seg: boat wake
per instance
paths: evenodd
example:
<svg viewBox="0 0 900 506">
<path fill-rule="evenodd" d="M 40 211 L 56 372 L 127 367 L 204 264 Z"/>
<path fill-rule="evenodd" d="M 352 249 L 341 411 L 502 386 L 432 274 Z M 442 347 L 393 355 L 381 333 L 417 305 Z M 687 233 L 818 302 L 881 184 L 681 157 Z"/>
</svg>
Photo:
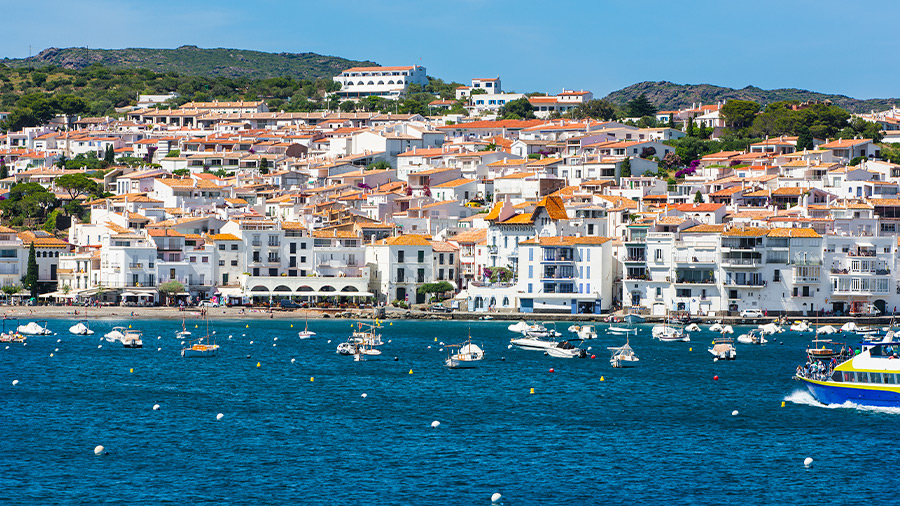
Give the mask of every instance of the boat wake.
<svg viewBox="0 0 900 506">
<path fill-rule="evenodd" d="M 857 410 L 900 415 L 900 408 L 896 407 L 883 407 L 862 405 L 848 401 L 841 404 L 831 404 L 825 405 L 818 402 L 808 391 L 802 390 L 797 390 L 784 397 L 784 401 L 800 405 L 831 409 L 855 409 Z"/>
</svg>

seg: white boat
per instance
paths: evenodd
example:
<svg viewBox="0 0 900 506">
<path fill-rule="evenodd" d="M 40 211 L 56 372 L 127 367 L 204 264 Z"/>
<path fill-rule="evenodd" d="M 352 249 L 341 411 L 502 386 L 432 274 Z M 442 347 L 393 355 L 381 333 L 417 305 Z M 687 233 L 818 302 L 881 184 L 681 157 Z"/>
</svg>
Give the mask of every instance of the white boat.
<svg viewBox="0 0 900 506">
<path fill-rule="evenodd" d="M 123 338 L 122 337 L 121 341 L 124 347 L 129 348 L 142 348 L 142 331 L 133 329 L 129 329 L 125 331 Z"/>
<path fill-rule="evenodd" d="M 182 330 L 176 333 L 176 338 L 181 340 L 185 340 L 189 339 L 192 334 L 192 333 L 186 330 L 186 327 L 184 318 L 183 317 L 182 326 Z"/>
<path fill-rule="evenodd" d="M 801 321 L 797 320 L 789 328 L 790 331 L 797 332 L 808 332 L 812 330 L 812 328 L 807 321 Z"/>
<path fill-rule="evenodd" d="M 673 342 L 677 341 L 690 342 L 690 337 L 685 334 L 682 329 L 668 324 L 660 324 L 662 325 L 657 325 L 652 328 L 652 337 L 664 342 Z"/>
<path fill-rule="evenodd" d="M 723 326 L 721 322 L 717 322 L 710 326 L 709 330 L 712 332 L 722 332 L 723 330 Z"/>
<path fill-rule="evenodd" d="M 115 327 L 109 332 L 104 335 L 104 339 L 108 342 L 112 343 L 116 342 L 120 342 L 124 338 L 124 334 L 127 328 L 119 326 L 120 327 Z"/>
<path fill-rule="evenodd" d="M 581 339 L 571 339 L 557 343 L 556 346 L 545 349 L 548 355 L 559 358 L 586 358 L 587 354 L 585 350 L 576 345 L 584 341 Z"/>
<path fill-rule="evenodd" d="M 471 335 L 465 343 L 458 345 L 452 345 L 448 346 L 449 355 L 444 364 L 449 368 L 472 368 L 476 366 L 478 362 L 482 361 L 484 357 L 484 351 L 477 345 L 471 343 Z M 455 347 L 457 349 L 456 354 L 452 351 Z"/>
<path fill-rule="evenodd" d="M 627 335 L 625 336 L 633 335 L 637 335 L 638 329 L 631 324 L 627 324 L 626 326 L 616 326 L 610 325 L 607 329 L 607 333 L 615 335 Z"/>
<path fill-rule="evenodd" d="M 747 334 L 743 334 L 738 337 L 737 340 L 738 343 L 746 344 L 763 345 L 768 342 L 765 338 L 760 330 L 756 329 L 751 329 Z"/>
<path fill-rule="evenodd" d="M 337 346 L 336 353 L 343 355 L 353 355 L 355 351 L 355 345 L 351 343 L 347 342 L 343 342 Z"/>
<path fill-rule="evenodd" d="M 311 337 L 316 335 L 316 333 L 309 330 L 308 327 L 308 310 L 306 313 L 306 317 L 305 326 L 304 330 L 298 332 L 298 334 L 299 338 L 303 339 L 307 339 Z"/>
<path fill-rule="evenodd" d="M 508 331 L 521 334 L 529 327 L 529 324 L 523 321 L 522 321 L 508 326 Z"/>
<path fill-rule="evenodd" d="M 528 337 L 540 338 L 551 337 L 558 337 L 560 334 L 553 329 L 549 329 L 543 325 L 535 323 L 533 325 L 526 322 L 518 322 L 518 323 L 508 326 L 509 331 L 520 333 Z"/>
<path fill-rule="evenodd" d="M 692 323 L 685 327 L 685 331 L 688 332 L 700 332 L 701 330 L 700 326 L 696 323 Z"/>
<path fill-rule="evenodd" d="M 380 334 L 376 334 L 375 329 L 381 327 L 376 319 L 374 323 L 370 324 L 363 322 L 357 322 L 354 330 L 348 340 L 349 343 L 354 344 L 366 344 L 370 346 L 380 346 L 384 344 Z"/>
<path fill-rule="evenodd" d="M 30 322 L 26 325 L 20 325 L 17 329 L 18 333 L 26 335 L 48 335 L 52 333 L 47 327 L 47 321 L 39 321 L 37 322 Z M 44 325 L 40 325 L 41 322 Z"/>
<path fill-rule="evenodd" d="M 568 328 L 569 331 L 575 333 L 579 338 L 584 340 L 595 339 L 597 338 L 597 334 L 593 326 L 589 325 L 573 325 Z"/>
<path fill-rule="evenodd" d="M 530 337 L 523 337 L 521 338 L 515 338 L 510 341 L 512 344 L 522 349 L 529 350 L 545 350 L 556 346 L 558 341 L 552 340 L 548 340 Z"/>
<path fill-rule="evenodd" d="M 489 315 L 485 315 L 478 318 L 480 320 L 493 320 L 494 318 L 494 317 Z"/>
<path fill-rule="evenodd" d="M 816 330 L 816 334 L 823 334 L 827 335 L 830 334 L 834 334 L 838 332 L 836 328 L 830 325 L 823 325 L 825 326 L 818 327 Z"/>
<path fill-rule="evenodd" d="M 191 346 L 182 349 L 181 356 L 185 358 L 201 358 L 217 356 L 220 350 L 220 346 L 214 342 L 214 337 L 209 334 L 209 322 L 207 318 L 206 323 L 206 335 L 192 343 Z M 188 331 L 186 335 L 191 335 Z"/>
<path fill-rule="evenodd" d="M 763 335 L 773 335 L 777 333 L 781 333 L 785 331 L 782 328 L 774 323 L 770 323 L 763 325 L 759 325 L 758 328 Z"/>
<path fill-rule="evenodd" d="M 630 345 L 629 341 L 627 340 L 625 345 L 618 347 L 607 347 L 608 350 L 613 351 L 610 360 L 610 364 L 615 368 L 620 368 L 633 367 L 639 360 Z"/>
<path fill-rule="evenodd" d="M 841 332 L 846 333 L 852 333 L 863 336 L 872 336 L 878 333 L 878 329 L 856 325 L 854 322 L 846 322 L 840 329 Z"/>
<path fill-rule="evenodd" d="M 94 331 L 90 329 L 86 320 L 82 320 L 77 323 L 69 328 L 69 332 L 75 335 L 90 335 L 94 334 Z"/>
<path fill-rule="evenodd" d="M 712 347 L 708 349 L 715 359 L 720 360 L 734 360 L 736 357 L 736 350 L 734 344 L 734 340 L 730 338 L 716 338 L 713 343 Z"/>
</svg>

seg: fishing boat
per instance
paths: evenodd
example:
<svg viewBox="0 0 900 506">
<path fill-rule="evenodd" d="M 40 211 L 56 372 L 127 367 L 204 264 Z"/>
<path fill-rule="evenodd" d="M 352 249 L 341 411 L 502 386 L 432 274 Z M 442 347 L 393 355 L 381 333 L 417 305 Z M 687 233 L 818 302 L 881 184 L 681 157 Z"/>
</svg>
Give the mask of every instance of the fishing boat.
<svg viewBox="0 0 900 506">
<path fill-rule="evenodd" d="M 18 326 L 17 331 L 18 333 L 26 335 L 48 335 L 52 333 L 48 328 L 48 322 L 45 320 L 40 320 L 36 322 L 30 322 L 27 324 Z"/>
<path fill-rule="evenodd" d="M 142 331 L 133 329 L 127 329 L 124 334 L 121 340 L 122 343 L 125 348 L 133 348 L 135 349 L 142 348 Z"/>
<path fill-rule="evenodd" d="M 634 314 L 628 314 L 623 317 L 623 319 L 626 323 L 633 324 L 639 324 L 646 323 L 646 319 L 640 315 Z"/>
<path fill-rule="evenodd" d="M 309 330 L 308 327 L 308 310 L 305 313 L 306 318 L 305 319 L 305 326 L 304 330 L 298 332 L 299 338 L 303 339 L 307 339 L 311 337 L 316 335 L 316 333 Z"/>
<path fill-rule="evenodd" d="M 381 328 L 377 319 L 373 323 L 357 322 L 351 335 L 348 342 L 352 344 L 366 344 L 370 346 L 381 346 L 384 344 L 380 333 L 376 333 L 376 329 Z"/>
<path fill-rule="evenodd" d="M 715 359 L 720 360 L 734 360 L 736 357 L 736 349 L 734 345 L 734 340 L 731 338 L 720 337 L 715 339 L 712 347 L 708 349 Z"/>
<path fill-rule="evenodd" d="M 572 325 L 567 329 L 571 332 L 577 335 L 581 339 L 585 340 L 597 338 L 597 334 L 593 326 L 589 325 Z"/>
<path fill-rule="evenodd" d="M 810 362 L 797 368 L 795 379 L 802 381 L 812 396 L 819 402 L 826 405 L 850 402 L 861 405 L 888 407 L 900 407 L 900 358 L 897 353 L 900 349 L 900 341 L 895 340 L 893 332 L 889 332 L 881 341 L 864 341 L 859 353 L 855 355 L 843 354 L 835 367 L 831 367 L 831 360 Z"/>
<path fill-rule="evenodd" d="M 652 327 L 652 336 L 662 342 L 674 342 L 679 341 L 688 342 L 690 341 L 690 337 L 684 333 L 683 329 L 667 323 L 663 324 Z"/>
<path fill-rule="evenodd" d="M 185 358 L 201 358 L 217 356 L 220 350 L 220 346 L 215 341 L 215 331 L 210 335 L 209 328 L 209 321 L 206 317 L 206 335 L 203 337 L 192 342 L 190 346 L 181 349 L 181 356 Z"/>
<path fill-rule="evenodd" d="M 583 342 L 583 339 L 570 339 L 568 340 L 560 341 L 553 347 L 547 348 L 546 351 L 548 355 L 559 358 L 586 358 L 588 352 L 578 346 Z"/>
<path fill-rule="evenodd" d="M 626 344 L 619 347 L 607 347 L 608 350 L 613 351 L 610 360 L 610 364 L 615 368 L 626 368 L 635 366 L 639 359 L 632 348 L 631 349 L 629 340 L 626 340 Z"/>
<path fill-rule="evenodd" d="M 757 329 L 751 329 L 747 334 L 743 334 L 738 337 L 737 340 L 738 343 L 746 344 L 763 345 L 767 343 L 768 341 L 763 335 L 761 331 Z"/>
<path fill-rule="evenodd" d="M 104 339 L 108 342 L 112 343 L 117 342 L 121 342 L 127 329 L 121 326 L 114 327 L 111 331 L 104 334 Z"/>
<path fill-rule="evenodd" d="M 89 328 L 88 320 L 82 320 L 69 328 L 69 332 L 75 335 L 91 335 L 95 332 Z"/>
<path fill-rule="evenodd" d="M 841 345 L 843 350 L 843 343 L 836 343 L 829 339 L 814 339 L 806 349 L 807 356 L 810 361 L 823 360 L 830 360 L 842 353 L 836 348 Z"/>
<path fill-rule="evenodd" d="M 482 361 L 484 357 L 484 350 L 471 342 L 471 335 L 468 340 L 461 344 L 448 346 L 448 357 L 445 361 L 445 365 L 449 368 L 455 369 L 460 368 L 474 368 L 478 362 Z M 455 348 L 456 352 L 452 352 Z"/>
</svg>

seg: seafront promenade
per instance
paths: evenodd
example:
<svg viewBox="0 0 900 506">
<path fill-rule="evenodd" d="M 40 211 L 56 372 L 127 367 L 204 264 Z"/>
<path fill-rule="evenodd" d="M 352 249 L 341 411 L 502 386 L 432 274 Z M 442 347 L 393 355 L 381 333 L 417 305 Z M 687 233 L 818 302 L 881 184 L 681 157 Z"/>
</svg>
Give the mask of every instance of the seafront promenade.
<svg viewBox="0 0 900 506">
<path fill-rule="evenodd" d="M 125 317 L 140 319 L 153 319 L 166 320 L 195 319 L 201 317 L 201 309 L 194 307 L 182 311 L 175 307 L 133 307 L 111 306 L 99 308 L 91 308 L 64 306 L 0 306 L 0 313 L 7 318 L 38 319 L 118 319 Z M 488 319 L 500 321 L 570 321 L 604 323 L 612 316 L 622 317 L 621 312 L 605 315 L 587 315 L 555 313 L 485 312 L 456 311 L 445 313 L 387 307 L 384 319 L 456 320 L 460 321 Z M 207 309 L 210 319 L 325 319 L 329 318 L 364 319 L 372 317 L 372 309 L 278 309 L 234 307 L 213 307 Z M 787 321 L 806 320 L 812 325 L 841 325 L 848 321 L 869 325 L 888 325 L 894 317 L 888 316 L 831 316 L 823 317 L 787 316 Z M 720 321 L 731 324 L 758 324 L 771 322 L 776 316 L 748 319 L 737 316 L 692 316 L 701 323 Z M 657 323 L 663 321 L 665 317 L 644 315 L 647 323 Z"/>
</svg>

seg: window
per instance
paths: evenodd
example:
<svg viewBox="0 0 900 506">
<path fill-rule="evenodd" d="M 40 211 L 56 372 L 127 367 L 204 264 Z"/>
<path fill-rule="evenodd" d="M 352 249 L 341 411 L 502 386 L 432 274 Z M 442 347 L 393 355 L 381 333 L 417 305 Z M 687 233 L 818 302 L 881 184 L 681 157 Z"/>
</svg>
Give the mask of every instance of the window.
<svg viewBox="0 0 900 506">
<path fill-rule="evenodd" d="M 226 245 L 224 244 L 219 244 L 218 246 L 218 250 L 223 251 L 225 251 L 226 247 Z"/>
<path fill-rule="evenodd" d="M 295 254 L 296 252 L 296 243 L 292 242 L 289 247 L 289 251 L 291 254 Z"/>
<path fill-rule="evenodd" d="M 527 284 L 527 289 L 528 293 L 532 293 L 533 290 L 531 282 Z"/>
<path fill-rule="evenodd" d="M 396 282 L 405 282 L 405 273 L 404 268 L 400 267 L 398 267 L 396 273 Z"/>
<path fill-rule="evenodd" d="M 533 248 L 529 248 L 528 260 L 531 261 L 535 260 L 534 259 L 533 256 L 534 250 Z"/>
<path fill-rule="evenodd" d="M 424 269 L 421 268 L 417 270 L 417 282 L 422 283 L 425 281 Z"/>
<path fill-rule="evenodd" d="M 305 256 L 301 256 L 300 258 L 300 262 L 301 264 L 305 264 L 307 261 L 307 257 Z"/>
<path fill-rule="evenodd" d="M 268 276 L 274 277 L 278 275 L 278 273 L 277 268 L 271 268 L 270 267 Z"/>
<path fill-rule="evenodd" d="M 773 281 L 775 282 L 779 282 L 781 278 L 780 274 L 780 270 L 774 270 Z"/>
<path fill-rule="evenodd" d="M 656 287 L 655 292 L 655 294 L 657 298 L 661 298 L 662 296 L 662 291 L 661 287 Z"/>
<path fill-rule="evenodd" d="M 425 254 L 424 250 L 419 250 L 418 253 L 418 261 L 419 263 L 423 263 L 424 261 Z"/>
<path fill-rule="evenodd" d="M 238 244 L 232 244 L 231 246 L 231 250 L 233 251 L 237 251 L 238 249 Z"/>
<path fill-rule="evenodd" d="M 238 265 L 238 261 L 236 260 L 231 260 L 231 266 L 236 266 Z"/>
<path fill-rule="evenodd" d="M 444 269 L 439 269 L 438 274 L 438 278 L 439 280 L 443 280 L 444 279 L 443 275 L 444 273 Z"/>
<path fill-rule="evenodd" d="M 441 253 L 439 255 L 439 264 L 442 265 L 444 264 L 444 255 L 445 254 Z"/>
<path fill-rule="evenodd" d="M 219 260 L 218 265 L 221 266 L 225 266 L 225 261 L 223 260 Z"/>
<path fill-rule="evenodd" d="M 405 259 L 405 253 L 403 250 L 399 250 L 401 251 L 398 251 L 398 255 L 397 259 L 398 263 L 404 263 Z"/>
<path fill-rule="evenodd" d="M 305 243 L 301 243 L 301 248 L 299 249 L 303 250 L 307 249 L 307 243 L 303 242 Z"/>
<path fill-rule="evenodd" d="M 202 263 L 209 263 L 209 257 L 205 257 L 207 256 L 203 257 L 202 258 Z"/>
<path fill-rule="evenodd" d="M 662 259 L 662 250 L 660 249 L 656 249 L 655 252 L 655 260 L 657 261 L 661 261 Z"/>
<path fill-rule="evenodd" d="M 452 281 L 454 278 L 454 269 L 449 269 L 448 274 L 448 279 Z"/>
<path fill-rule="evenodd" d="M 528 267 L 528 278 L 532 278 L 534 277 L 533 272 L 533 267 L 534 266 L 530 265 Z"/>
</svg>

